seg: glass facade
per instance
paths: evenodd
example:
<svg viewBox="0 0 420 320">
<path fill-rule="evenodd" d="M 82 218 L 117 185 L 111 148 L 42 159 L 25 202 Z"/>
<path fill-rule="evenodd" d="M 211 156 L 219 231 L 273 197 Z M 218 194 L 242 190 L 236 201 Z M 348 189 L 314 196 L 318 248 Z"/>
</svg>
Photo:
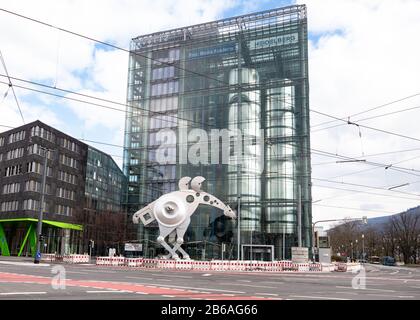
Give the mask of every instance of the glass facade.
<svg viewBox="0 0 420 320">
<path fill-rule="evenodd" d="M 308 61 L 307 50 L 307 28 L 306 7 L 302 4 L 138 37 L 132 40 L 129 69 L 124 161 L 124 172 L 128 179 L 127 207 L 133 213 L 166 193 L 176 190 L 178 178 L 201 176 L 206 178 L 204 189 L 240 212 L 238 221 L 231 221 L 216 209 L 203 206 L 196 211 L 185 237 L 185 247 L 194 259 L 219 259 L 222 255 L 222 243 L 226 244 L 225 259 L 236 259 L 243 248 L 243 259 L 249 259 L 251 245 L 254 259 L 269 259 L 273 246 L 275 259 L 290 258 L 291 248 L 298 245 L 298 211 L 302 218 L 302 246 L 311 247 L 311 212 Z M 145 256 L 153 257 L 164 251 L 156 243 L 158 228 L 139 225 L 139 240 L 144 242 Z"/>
</svg>

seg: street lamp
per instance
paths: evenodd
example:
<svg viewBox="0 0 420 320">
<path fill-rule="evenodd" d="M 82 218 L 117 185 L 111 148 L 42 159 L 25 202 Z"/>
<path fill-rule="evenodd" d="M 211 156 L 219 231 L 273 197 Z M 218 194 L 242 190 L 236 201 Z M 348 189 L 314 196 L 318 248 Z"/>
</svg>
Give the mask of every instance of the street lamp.
<svg viewBox="0 0 420 320">
<path fill-rule="evenodd" d="M 363 233 L 362 236 L 362 259 L 365 260 L 365 256 L 364 241 L 365 236 Z"/>
<path fill-rule="evenodd" d="M 39 145 L 39 148 L 44 151 L 44 162 L 43 173 L 41 195 L 40 203 L 39 208 L 39 212 L 37 228 L 37 241 L 36 252 L 34 262 L 34 264 L 39 264 L 41 260 L 41 246 L 43 215 L 44 210 L 45 210 L 44 206 L 46 189 L 46 181 L 48 166 L 48 154 L 51 150 L 48 149 Z"/>
</svg>

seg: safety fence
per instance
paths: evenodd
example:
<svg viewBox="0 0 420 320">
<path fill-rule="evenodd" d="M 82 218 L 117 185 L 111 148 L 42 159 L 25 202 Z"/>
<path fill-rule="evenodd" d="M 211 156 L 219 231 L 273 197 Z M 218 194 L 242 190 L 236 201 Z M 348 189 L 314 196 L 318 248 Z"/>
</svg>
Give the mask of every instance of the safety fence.
<svg viewBox="0 0 420 320">
<path fill-rule="evenodd" d="M 220 260 L 206 261 L 178 260 L 148 259 L 138 258 L 108 257 L 96 257 L 96 265 L 101 266 L 121 266 L 148 269 L 184 270 L 207 271 L 220 271 L 249 272 L 324 272 L 322 264 L 316 263 L 299 264 L 288 261 L 262 262 L 264 261 L 224 261 Z"/>
<path fill-rule="evenodd" d="M 89 255 L 78 255 L 80 254 L 64 255 L 65 256 L 54 254 L 42 254 L 41 259 L 41 261 L 52 262 L 62 262 L 72 264 L 87 263 L 91 260 L 90 259 Z"/>
</svg>

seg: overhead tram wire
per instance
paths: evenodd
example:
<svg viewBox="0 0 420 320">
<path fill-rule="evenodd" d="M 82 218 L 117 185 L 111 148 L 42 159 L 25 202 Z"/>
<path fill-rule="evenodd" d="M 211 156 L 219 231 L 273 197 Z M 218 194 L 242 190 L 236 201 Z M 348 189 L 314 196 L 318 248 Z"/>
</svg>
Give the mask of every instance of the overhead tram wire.
<svg viewBox="0 0 420 320">
<path fill-rule="evenodd" d="M 14 89 L 14 86 L 9 75 L 5 61 L 1 51 L 0 49 L 0 58 L 4 69 L 6 73 L 6 77 L 7 77 L 9 82 L 8 85 L 12 90 L 13 95 L 19 112 L 22 120 L 23 124 L 25 124 L 25 120 L 23 114 L 18 100 Z"/>
<path fill-rule="evenodd" d="M 149 57 L 146 55 L 127 49 L 121 47 L 104 41 L 98 40 L 94 38 L 69 30 L 59 27 L 53 25 L 34 18 L 29 17 L 6 9 L 0 8 L 0 11 L 7 13 L 32 22 L 67 33 L 71 34 L 71 35 L 83 38 L 87 40 L 125 52 L 131 54 L 138 56 L 147 60 L 158 62 L 160 64 L 168 66 L 173 66 L 177 69 L 186 72 L 218 82 L 225 84 L 229 84 L 227 82 L 216 78 L 209 77 L 208 75 L 204 74 L 174 65 L 173 64 Z"/>
<path fill-rule="evenodd" d="M 420 139 L 400 134 L 381 129 L 376 128 L 359 124 L 355 122 L 349 121 L 344 120 L 334 116 L 312 109 L 309 110 L 314 113 L 318 114 L 341 121 L 345 122 L 350 125 L 355 125 L 359 127 L 379 132 L 403 138 L 420 142 Z"/>
<path fill-rule="evenodd" d="M 323 205 L 317 204 L 312 204 L 313 206 L 317 206 L 321 207 L 339 209 L 352 210 L 364 212 L 384 213 L 391 214 L 398 214 L 398 213 L 381 210 L 379 211 L 380 210 L 367 209 L 353 208 L 338 206 Z"/>
<path fill-rule="evenodd" d="M 369 109 L 364 111 L 341 118 L 341 120 L 344 120 L 355 117 L 359 115 L 367 113 L 371 111 L 377 110 L 384 107 L 400 102 L 419 96 L 420 96 L 420 92 L 397 100 L 375 107 Z M 311 127 L 313 128 L 338 121 L 339 120 L 332 120 L 330 121 L 325 122 L 317 124 Z M 361 120 L 357 120 L 355 121 L 359 121 Z"/>
<path fill-rule="evenodd" d="M 409 111 L 420 109 L 420 106 L 415 106 L 417 107 L 413 107 L 396 111 L 380 115 L 370 117 L 357 120 L 355 121 L 360 122 L 371 120 L 380 118 Z M 313 133 L 327 130 L 338 127 L 344 126 L 347 124 L 336 124 L 338 125 L 331 126 L 324 128 L 319 129 L 310 131 Z"/>
<path fill-rule="evenodd" d="M 337 181 L 334 181 L 326 179 L 312 178 L 312 180 L 317 181 L 330 183 L 335 184 L 346 185 L 360 187 L 369 189 L 373 189 L 377 190 L 393 192 L 407 195 L 411 196 L 420 197 L 420 194 L 415 194 L 413 193 L 396 190 L 390 190 L 386 188 L 381 187 L 371 186 L 361 184 L 349 183 Z"/>
<path fill-rule="evenodd" d="M 342 188 L 324 186 L 322 185 L 314 185 L 313 183 L 312 187 L 319 188 L 342 191 L 350 192 L 351 193 L 347 194 L 336 196 L 325 198 L 318 200 L 319 201 L 329 200 L 335 198 L 354 195 L 352 194 L 357 193 L 361 193 L 371 195 L 386 197 L 400 199 L 410 200 L 414 201 L 418 201 L 418 199 L 409 197 L 397 196 L 398 195 L 383 194 L 371 192 L 369 192 L 365 190 L 358 190 Z M 384 192 L 387 189 L 383 189 Z"/>
</svg>

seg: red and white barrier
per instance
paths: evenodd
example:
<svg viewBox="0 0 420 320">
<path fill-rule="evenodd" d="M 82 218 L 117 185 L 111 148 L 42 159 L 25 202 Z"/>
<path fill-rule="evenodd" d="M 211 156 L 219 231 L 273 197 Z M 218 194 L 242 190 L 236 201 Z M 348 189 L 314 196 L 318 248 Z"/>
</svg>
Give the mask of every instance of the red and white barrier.
<svg viewBox="0 0 420 320">
<path fill-rule="evenodd" d="M 333 270 L 319 263 L 313 263 L 299 264 L 288 261 L 267 262 L 261 261 L 223 261 L 219 260 L 209 261 L 177 260 L 152 259 L 113 257 L 97 257 L 96 261 L 96 265 L 101 266 L 122 266 L 135 267 L 149 269 L 182 270 L 210 271 L 227 272 L 225 271 L 242 272 L 328 272 Z M 76 257 L 74 261 L 80 261 Z M 332 267 L 336 269 L 337 265 Z"/>
</svg>

